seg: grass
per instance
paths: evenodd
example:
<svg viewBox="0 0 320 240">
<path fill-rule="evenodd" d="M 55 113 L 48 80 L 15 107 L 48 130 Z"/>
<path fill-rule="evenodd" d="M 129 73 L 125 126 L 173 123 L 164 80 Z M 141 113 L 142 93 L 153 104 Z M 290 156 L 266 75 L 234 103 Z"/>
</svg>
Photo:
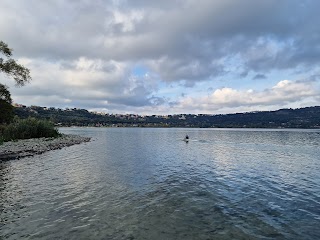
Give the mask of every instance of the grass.
<svg viewBox="0 0 320 240">
<path fill-rule="evenodd" d="M 61 135 L 51 122 L 45 120 L 41 120 L 30 117 L 26 119 L 15 119 L 11 124 L 5 125 L 0 126 L 0 144 L 6 141 L 12 141 L 20 139 L 40 138 L 43 137 L 57 137 Z"/>
</svg>

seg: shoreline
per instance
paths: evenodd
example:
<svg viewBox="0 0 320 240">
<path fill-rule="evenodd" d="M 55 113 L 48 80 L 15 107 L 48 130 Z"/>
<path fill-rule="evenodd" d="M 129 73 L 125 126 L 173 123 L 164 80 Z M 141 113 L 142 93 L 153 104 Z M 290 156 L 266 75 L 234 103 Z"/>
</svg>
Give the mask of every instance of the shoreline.
<svg viewBox="0 0 320 240">
<path fill-rule="evenodd" d="M 23 139 L 16 141 L 4 142 L 0 147 L 0 162 L 6 161 L 28 157 L 36 155 L 41 154 L 48 151 L 59 149 L 86 142 L 88 142 L 92 139 L 89 137 L 84 137 L 76 135 L 67 134 L 62 134 L 62 136 L 55 138 L 43 138 Z"/>
</svg>

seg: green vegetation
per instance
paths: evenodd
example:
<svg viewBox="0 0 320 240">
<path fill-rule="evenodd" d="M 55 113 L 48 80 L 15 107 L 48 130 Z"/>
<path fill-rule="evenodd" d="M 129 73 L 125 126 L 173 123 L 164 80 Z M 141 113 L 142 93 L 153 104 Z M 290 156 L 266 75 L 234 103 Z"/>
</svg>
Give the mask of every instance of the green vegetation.
<svg viewBox="0 0 320 240">
<path fill-rule="evenodd" d="M 37 138 L 46 137 L 57 137 L 60 135 L 56 128 L 54 127 L 53 123 L 45 120 L 41 120 L 29 117 L 29 118 L 25 119 L 21 119 L 17 118 L 11 123 L 7 125 L 3 125 L 0 129 L 0 142 L 21 139 Z"/>
<path fill-rule="evenodd" d="M 0 83 L 0 144 L 6 141 L 21 139 L 35 138 L 46 137 L 55 137 L 60 136 L 58 132 L 54 127 L 53 123 L 45 120 L 41 120 L 33 118 L 20 119 L 17 117 L 14 119 L 13 109 L 11 95 L 8 87 Z M 16 83 L 16 86 L 23 86 L 31 80 L 30 71 L 22 65 L 18 64 L 15 60 L 11 58 L 12 54 L 12 49 L 9 48 L 7 44 L 0 40 L 0 72 L 4 73 L 9 77 L 13 78 Z"/>
<path fill-rule="evenodd" d="M 6 124 L 11 122 L 12 121 L 14 116 L 13 111 L 13 106 L 9 103 L 5 101 L 1 100 L 0 101 L 0 125 L 2 124 Z"/>
<path fill-rule="evenodd" d="M 159 115 L 143 116 L 132 114 L 101 114 L 90 112 L 84 109 L 79 109 L 75 108 L 69 109 L 60 109 L 35 106 L 27 107 L 22 105 L 14 109 L 15 114 L 21 118 L 34 117 L 38 119 L 45 119 L 53 121 L 57 126 L 94 126 L 117 127 L 179 127 L 222 128 L 320 128 L 320 106 L 311 107 L 296 109 L 282 109 L 275 111 L 254 112 L 230 114 L 220 114 L 216 115 L 208 114 L 181 114 L 161 116 Z"/>
<path fill-rule="evenodd" d="M 27 82 L 31 81 L 30 70 L 19 64 L 13 59 L 11 58 L 12 54 L 12 49 L 9 48 L 7 44 L 2 41 L 0 41 L 0 52 L 6 59 L 2 57 L 0 57 L 0 72 L 2 72 L 11 77 L 15 80 L 17 86 L 24 86 Z"/>
<path fill-rule="evenodd" d="M 7 44 L 0 40 L 0 71 L 8 76 L 13 78 L 15 81 L 17 86 L 23 86 L 31 80 L 30 71 L 22 65 L 18 64 L 15 60 L 11 58 L 12 54 L 12 49 L 9 48 Z M 13 109 L 11 106 L 12 102 L 11 95 L 8 89 L 8 87 L 0 83 L 0 124 L 5 124 L 11 121 L 13 117 Z"/>
</svg>

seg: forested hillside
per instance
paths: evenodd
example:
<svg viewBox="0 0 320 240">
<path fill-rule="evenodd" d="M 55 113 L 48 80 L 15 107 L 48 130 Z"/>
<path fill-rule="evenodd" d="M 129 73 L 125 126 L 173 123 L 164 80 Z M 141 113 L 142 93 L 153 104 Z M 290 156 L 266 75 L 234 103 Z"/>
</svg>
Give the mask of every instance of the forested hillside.
<svg viewBox="0 0 320 240">
<path fill-rule="evenodd" d="M 226 114 L 213 115 L 205 114 L 195 114 L 159 115 L 144 116 L 132 114 L 114 114 L 94 113 L 84 109 L 60 109 L 35 106 L 28 107 L 24 106 L 19 106 L 14 109 L 15 114 L 22 118 L 26 118 L 30 116 L 41 119 L 47 119 L 53 121 L 56 125 L 63 126 L 113 126 L 136 127 L 215 127 L 222 128 L 226 127 L 231 128 L 314 128 L 320 128 L 320 106 L 295 109 L 282 109 L 275 111 L 251 112 L 246 113 Z"/>
</svg>

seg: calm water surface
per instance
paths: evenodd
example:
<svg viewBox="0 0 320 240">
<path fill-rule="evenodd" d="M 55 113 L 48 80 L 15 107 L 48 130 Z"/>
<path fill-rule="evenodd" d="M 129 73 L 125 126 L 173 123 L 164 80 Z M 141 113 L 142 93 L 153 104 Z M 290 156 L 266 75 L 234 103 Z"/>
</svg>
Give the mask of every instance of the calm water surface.
<svg viewBox="0 0 320 240">
<path fill-rule="evenodd" d="M 93 137 L 91 142 L 45 153 L 38 156 L 0 163 L 0 239 L 320 239 L 320 130 L 287 130 L 167 129 L 131 128 L 62 128 L 61 132 Z M 192 140 L 188 143 L 182 141 L 186 133 Z"/>
</svg>

